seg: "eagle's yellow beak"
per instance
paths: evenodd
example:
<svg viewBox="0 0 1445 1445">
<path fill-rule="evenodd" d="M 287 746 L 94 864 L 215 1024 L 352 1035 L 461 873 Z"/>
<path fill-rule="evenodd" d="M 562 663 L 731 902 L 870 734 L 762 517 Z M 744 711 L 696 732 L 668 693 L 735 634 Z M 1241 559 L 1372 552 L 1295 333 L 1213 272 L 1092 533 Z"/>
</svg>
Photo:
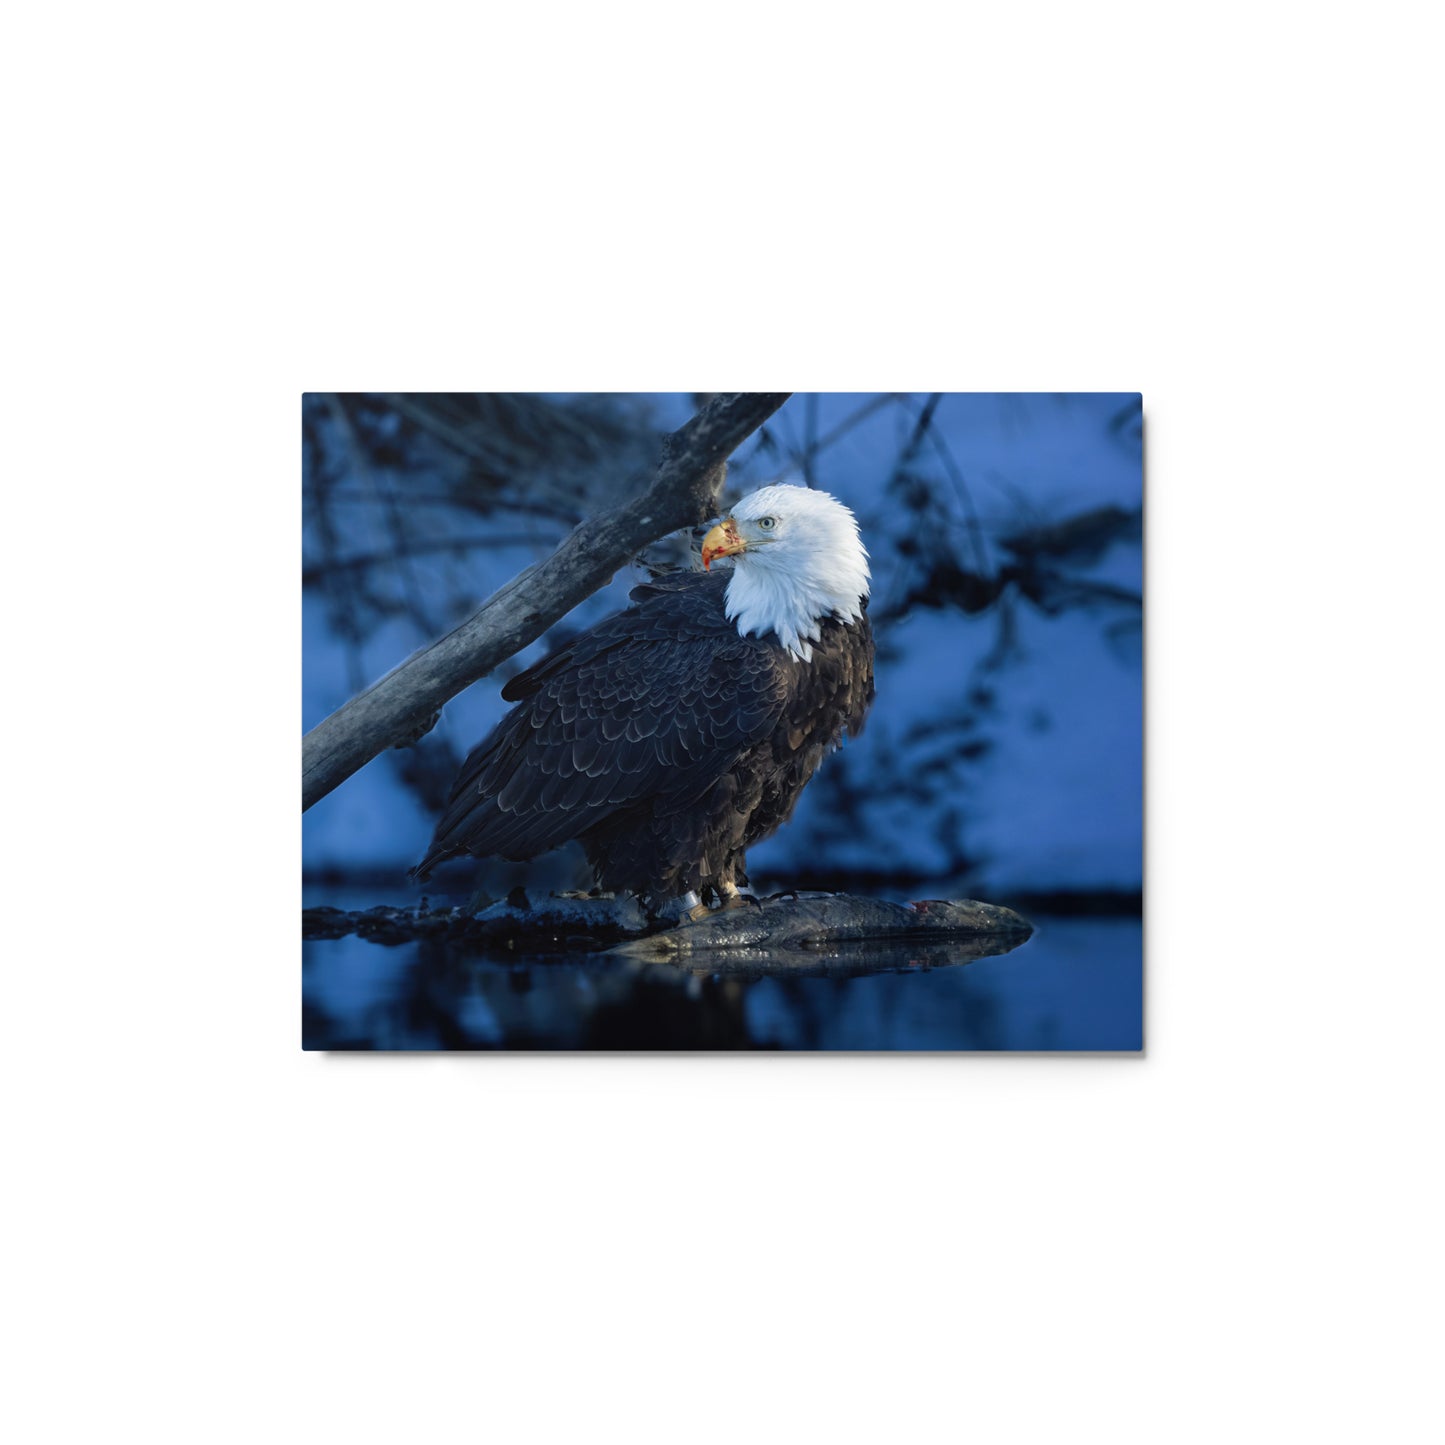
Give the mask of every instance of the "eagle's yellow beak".
<svg viewBox="0 0 1445 1445">
<path fill-rule="evenodd" d="M 705 570 L 709 569 L 711 561 L 718 557 L 741 554 L 745 549 L 745 543 L 738 533 L 736 521 L 730 516 L 711 529 L 704 538 L 702 550 L 702 560 Z"/>
</svg>

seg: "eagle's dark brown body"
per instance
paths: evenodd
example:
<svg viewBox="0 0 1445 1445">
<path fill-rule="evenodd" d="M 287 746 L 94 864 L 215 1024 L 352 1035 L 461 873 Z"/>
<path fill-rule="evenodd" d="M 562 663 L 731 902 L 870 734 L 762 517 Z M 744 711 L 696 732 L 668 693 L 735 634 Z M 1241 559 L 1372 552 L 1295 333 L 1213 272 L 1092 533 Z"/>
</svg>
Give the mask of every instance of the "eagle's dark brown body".
<svg viewBox="0 0 1445 1445">
<path fill-rule="evenodd" d="M 728 572 L 669 577 L 633 590 L 633 606 L 579 636 L 505 686 L 502 696 L 517 705 L 467 759 L 419 874 L 458 853 L 526 860 L 576 837 L 583 844 L 600 888 L 639 893 L 651 907 L 703 886 L 725 893 L 746 882 L 745 850 L 787 821 L 802 790 L 827 752 L 860 729 L 873 696 L 873 640 L 866 612 L 851 625 L 828 617 L 806 663 L 787 652 L 774 635 L 742 637 L 723 613 Z"/>
</svg>

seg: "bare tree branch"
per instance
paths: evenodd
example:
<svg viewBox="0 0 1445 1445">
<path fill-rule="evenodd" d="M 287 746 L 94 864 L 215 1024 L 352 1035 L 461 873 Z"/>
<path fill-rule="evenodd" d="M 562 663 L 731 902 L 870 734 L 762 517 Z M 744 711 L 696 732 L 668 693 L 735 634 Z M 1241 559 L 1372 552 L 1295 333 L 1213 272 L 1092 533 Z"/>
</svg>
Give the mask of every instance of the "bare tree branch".
<svg viewBox="0 0 1445 1445">
<path fill-rule="evenodd" d="M 547 560 L 524 571 L 493 595 L 471 618 L 338 709 L 305 736 L 303 743 L 303 812 L 388 747 L 416 736 L 445 703 L 541 635 L 547 628 L 611 579 L 615 572 L 641 550 L 680 528 L 696 525 L 713 515 L 731 452 L 781 407 L 790 394 L 718 394 L 679 430 L 665 439 L 662 458 L 650 487 L 632 503 L 580 523 Z"/>
</svg>

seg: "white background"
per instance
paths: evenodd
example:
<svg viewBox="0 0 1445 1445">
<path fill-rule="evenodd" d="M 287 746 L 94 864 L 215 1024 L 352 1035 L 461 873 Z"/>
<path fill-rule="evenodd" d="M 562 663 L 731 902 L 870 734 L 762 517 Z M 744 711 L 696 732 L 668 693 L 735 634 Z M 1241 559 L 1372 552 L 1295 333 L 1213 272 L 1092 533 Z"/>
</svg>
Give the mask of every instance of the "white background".
<svg viewBox="0 0 1445 1445">
<path fill-rule="evenodd" d="M 1246 5 L 541 7 L 327 5 L 31 7 L 4 22 L 6 651 L 5 1283 L 7 1437 L 17 1440 L 1334 1440 L 1439 1438 L 1439 686 L 1440 363 L 1439 88 L 1425 5 L 1255 4 Z M 303 1056 L 298 1047 L 299 396 L 303 389 L 721 388 L 1142 389 L 1149 503 L 1148 1010 L 1147 1057 L 373 1058 Z"/>
</svg>

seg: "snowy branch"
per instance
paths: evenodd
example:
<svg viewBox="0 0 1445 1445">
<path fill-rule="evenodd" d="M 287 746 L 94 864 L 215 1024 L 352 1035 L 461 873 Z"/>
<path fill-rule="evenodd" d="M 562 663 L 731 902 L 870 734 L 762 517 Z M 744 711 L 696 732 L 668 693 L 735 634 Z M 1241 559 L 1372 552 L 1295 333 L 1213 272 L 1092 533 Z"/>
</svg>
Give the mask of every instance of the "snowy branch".
<svg viewBox="0 0 1445 1445">
<path fill-rule="evenodd" d="M 786 402 L 788 394 L 718 394 L 684 426 L 666 438 L 656 475 L 646 491 L 625 506 L 581 522 L 546 561 L 525 570 L 491 597 L 473 616 L 440 640 L 416 654 L 313 728 L 303 740 L 303 812 L 388 748 L 424 733 L 444 704 L 533 641 L 580 602 L 606 584 L 635 555 L 673 531 L 699 524 L 714 514 L 730 453 Z"/>
</svg>

